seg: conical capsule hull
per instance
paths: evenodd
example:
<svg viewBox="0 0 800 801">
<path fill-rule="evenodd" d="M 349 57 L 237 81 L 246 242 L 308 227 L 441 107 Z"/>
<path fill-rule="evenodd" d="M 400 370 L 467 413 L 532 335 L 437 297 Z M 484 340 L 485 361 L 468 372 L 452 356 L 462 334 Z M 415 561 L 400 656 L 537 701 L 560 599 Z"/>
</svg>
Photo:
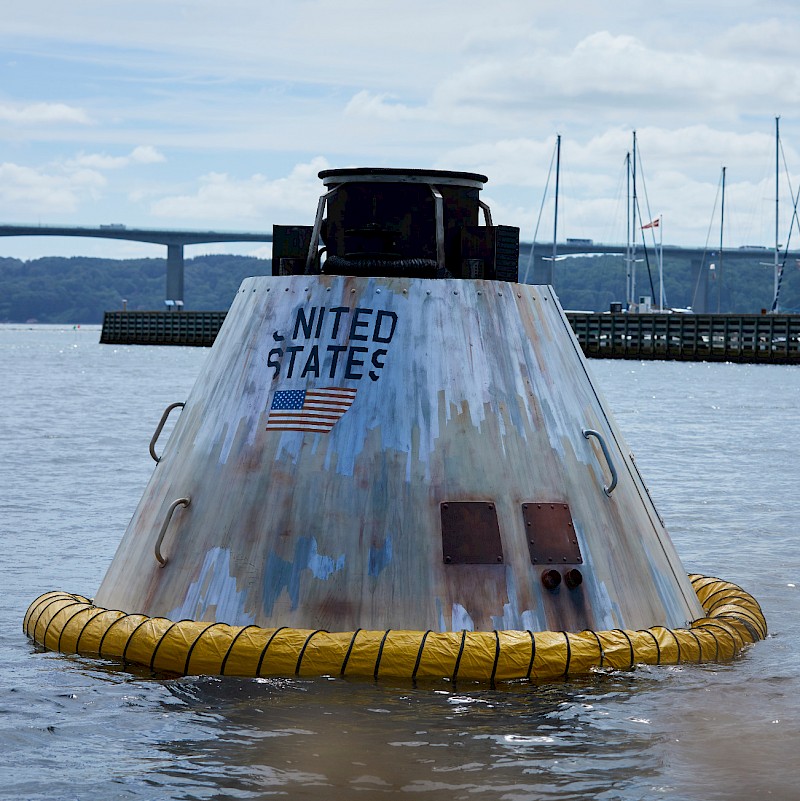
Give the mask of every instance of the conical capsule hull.
<svg viewBox="0 0 800 801">
<path fill-rule="evenodd" d="M 591 380 L 585 361 L 550 288 L 489 281 L 329 276 L 252 277 L 242 284 L 202 373 L 190 395 L 98 593 L 98 605 L 156 616 L 307 629 L 528 630 L 638 629 L 658 625 L 680 627 L 704 614 L 621 435 Z"/>
</svg>

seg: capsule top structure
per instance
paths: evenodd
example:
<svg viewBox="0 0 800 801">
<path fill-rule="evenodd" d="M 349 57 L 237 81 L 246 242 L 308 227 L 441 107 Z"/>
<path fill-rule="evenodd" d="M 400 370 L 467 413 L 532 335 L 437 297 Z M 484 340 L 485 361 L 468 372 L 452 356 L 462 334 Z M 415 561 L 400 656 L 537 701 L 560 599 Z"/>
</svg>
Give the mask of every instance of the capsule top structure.
<svg viewBox="0 0 800 801">
<path fill-rule="evenodd" d="M 168 618 L 333 631 L 397 629 L 445 631 L 630 629 L 683 626 L 704 614 L 621 433 L 592 381 L 587 365 L 552 288 L 517 284 L 519 231 L 494 223 L 479 194 L 487 177 L 463 172 L 366 168 L 322 171 L 323 192 L 312 225 L 274 226 L 273 275 L 244 280 L 96 597 L 97 605 Z"/>
</svg>

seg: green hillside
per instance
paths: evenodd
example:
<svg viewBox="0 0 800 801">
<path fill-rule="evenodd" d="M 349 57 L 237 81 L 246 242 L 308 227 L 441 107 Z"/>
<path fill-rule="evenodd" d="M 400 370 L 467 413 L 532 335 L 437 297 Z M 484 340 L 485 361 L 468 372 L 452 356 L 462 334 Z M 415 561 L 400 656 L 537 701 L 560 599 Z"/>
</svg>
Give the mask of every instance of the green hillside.
<svg viewBox="0 0 800 801">
<path fill-rule="evenodd" d="M 130 310 L 164 310 L 166 264 L 164 259 L 109 260 L 83 257 L 63 258 L 50 257 L 25 262 L 11 258 L 0 259 L 0 322 L 23 322 L 35 320 L 41 323 L 101 323 L 104 311 L 121 309 L 125 299 Z M 271 274 L 271 261 L 250 257 L 227 255 L 210 255 L 185 260 L 185 303 L 188 310 L 214 310 L 227 309 L 242 280 L 250 275 Z"/>
<path fill-rule="evenodd" d="M 105 310 L 121 309 L 125 299 L 130 310 L 164 310 L 166 259 L 109 260 L 82 257 L 66 258 L 50 257 L 28 261 L 0 257 L 0 322 L 83 323 L 100 323 Z M 621 257 L 600 256 L 571 258 L 556 262 L 554 286 L 565 309 L 605 311 L 611 302 L 625 300 L 625 266 Z M 271 261 L 250 257 L 227 255 L 211 255 L 189 259 L 185 262 L 185 308 L 189 310 L 227 310 L 240 283 L 246 276 L 271 274 Z M 773 274 L 770 266 L 730 261 L 721 279 L 708 281 L 707 310 L 738 313 L 756 313 L 771 306 L 773 291 Z M 664 270 L 667 303 L 673 307 L 702 306 L 693 300 L 696 295 L 695 279 L 689 264 L 665 259 Z M 800 311 L 800 270 L 793 260 L 786 266 L 780 305 L 783 311 Z M 652 294 L 646 264 L 637 267 L 637 295 Z M 650 261 L 653 285 L 657 294 L 658 278 L 655 263 Z"/>
</svg>

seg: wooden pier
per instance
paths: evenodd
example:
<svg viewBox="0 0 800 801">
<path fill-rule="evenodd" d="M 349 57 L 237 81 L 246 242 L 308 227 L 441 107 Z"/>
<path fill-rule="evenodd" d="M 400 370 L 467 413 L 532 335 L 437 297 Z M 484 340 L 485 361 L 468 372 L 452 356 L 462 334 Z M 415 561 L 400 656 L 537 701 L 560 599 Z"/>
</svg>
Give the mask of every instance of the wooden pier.
<svg viewBox="0 0 800 801">
<path fill-rule="evenodd" d="M 227 311 L 105 311 L 100 343 L 105 344 L 142 345 L 169 345 L 211 347 L 226 316 Z"/>
<path fill-rule="evenodd" d="M 718 361 L 755 363 L 800 364 L 800 315 L 792 314 L 747 315 L 725 314 L 647 314 L 566 312 L 567 317 L 586 357 L 646 360 Z M 226 315 L 225 311 L 114 311 L 105 313 L 100 343 L 117 344 L 211 346 Z"/>
<path fill-rule="evenodd" d="M 800 315 L 776 314 L 669 314 L 591 313 L 567 312 L 567 316 L 586 357 L 652 360 L 710 361 L 789 364 L 800 363 Z"/>
</svg>

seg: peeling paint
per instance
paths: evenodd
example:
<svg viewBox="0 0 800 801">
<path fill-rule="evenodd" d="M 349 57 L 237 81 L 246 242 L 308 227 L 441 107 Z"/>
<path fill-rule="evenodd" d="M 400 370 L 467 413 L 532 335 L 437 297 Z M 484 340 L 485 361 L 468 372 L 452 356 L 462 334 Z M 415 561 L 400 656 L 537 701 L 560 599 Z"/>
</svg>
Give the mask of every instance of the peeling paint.
<svg viewBox="0 0 800 801">
<path fill-rule="evenodd" d="M 297 609 L 300 601 L 300 586 L 302 570 L 309 570 L 316 579 L 324 580 L 345 567 L 345 555 L 341 554 L 336 559 L 319 553 L 316 537 L 299 537 L 295 543 L 294 557 L 291 562 L 282 559 L 273 552 L 268 555 L 266 563 L 263 589 L 264 609 L 266 614 L 271 614 L 275 603 L 284 590 L 288 592 L 292 610 Z"/>
<path fill-rule="evenodd" d="M 387 534 L 383 546 L 376 548 L 371 546 L 369 551 L 368 564 L 368 574 L 376 578 L 392 560 L 392 539 L 391 534 Z"/>
<path fill-rule="evenodd" d="M 461 631 L 463 630 L 474 631 L 474 621 L 467 611 L 465 607 L 457 603 L 452 604 L 451 631 Z"/>
<path fill-rule="evenodd" d="M 244 610 L 246 592 L 236 590 L 236 578 L 230 574 L 230 550 L 214 547 L 206 553 L 198 579 L 190 584 L 183 603 L 171 611 L 167 617 L 174 620 L 189 619 L 202 621 L 211 620 L 239 625 L 248 625 L 254 623 L 255 618 Z"/>
</svg>

